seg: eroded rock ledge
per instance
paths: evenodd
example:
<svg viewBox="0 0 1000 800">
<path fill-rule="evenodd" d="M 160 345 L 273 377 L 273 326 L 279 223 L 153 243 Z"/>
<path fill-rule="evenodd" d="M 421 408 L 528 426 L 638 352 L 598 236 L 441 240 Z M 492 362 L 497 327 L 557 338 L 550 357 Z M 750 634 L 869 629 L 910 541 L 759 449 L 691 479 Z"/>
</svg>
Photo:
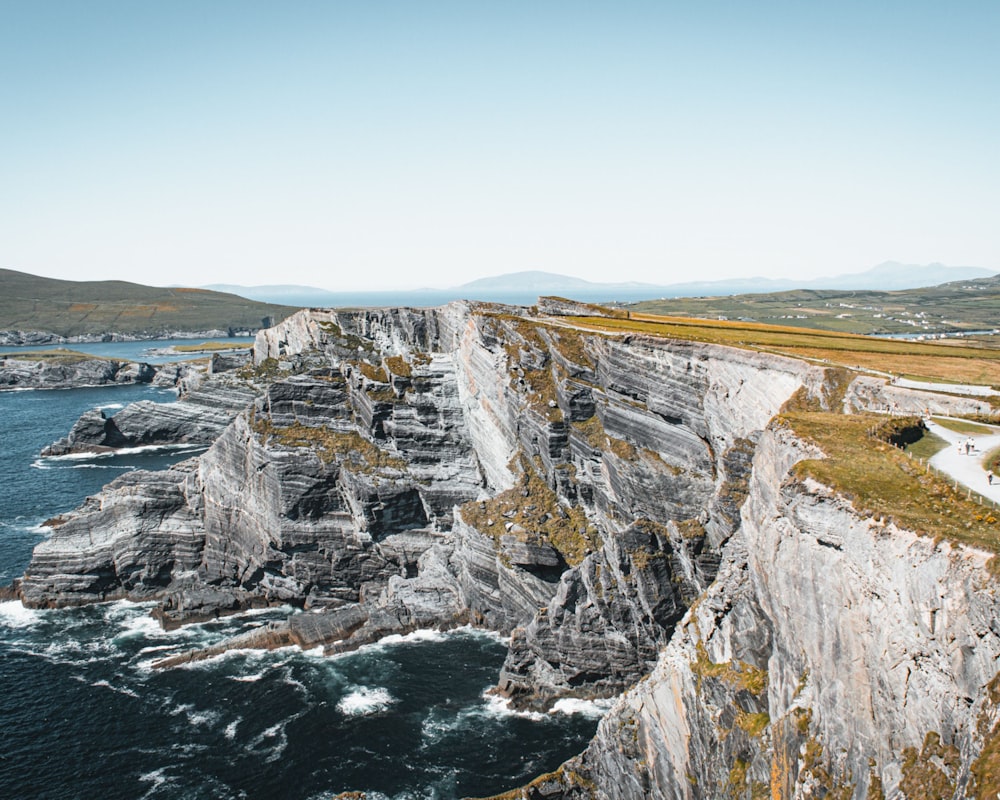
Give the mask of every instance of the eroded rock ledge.
<svg viewBox="0 0 1000 800">
<path fill-rule="evenodd" d="M 36 357 L 27 354 L 14 356 L 0 356 L 0 390 L 29 389 L 61 389 L 114 384 L 152 383 L 158 370 L 154 366 L 144 363 L 107 359 L 82 357 L 78 354 L 69 354 L 62 356 L 40 354 Z"/>
<path fill-rule="evenodd" d="M 545 707 L 561 696 L 621 697 L 585 754 L 517 795 L 528 797 L 625 797 L 891 796 L 904 790 L 922 751 L 958 792 L 970 785 L 998 715 L 990 689 L 1000 653 L 1000 618 L 984 554 L 935 543 L 867 520 L 826 488 L 789 478 L 791 466 L 812 451 L 772 418 L 800 390 L 819 404 L 878 402 L 878 387 L 853 385 L 833 398 L 826 369 L 789 358 L 707 344 L 585 332 L 517 308 L 454 303 L 439 310 L 303 311 L 256 338 L 253 402 L 235 415 L 205 454 L 161 473 L 128 473 L 68 516 L 38 548 L 18 590 L 28 606 L 53 606 L 122 598 L 157 600 L 157 618 L 169 626 L 266 604 L 289 603 L 301 611 L 228 647 L 301 645 L 338 653 L 392 633 L 473 623 L 511 635 L 497 689 L 522 706 Z M 171 656 L 161 666 L 215 654 L 215 649 Z M 574 309 L 549 303 L 552 314 Z"/>
</svg>

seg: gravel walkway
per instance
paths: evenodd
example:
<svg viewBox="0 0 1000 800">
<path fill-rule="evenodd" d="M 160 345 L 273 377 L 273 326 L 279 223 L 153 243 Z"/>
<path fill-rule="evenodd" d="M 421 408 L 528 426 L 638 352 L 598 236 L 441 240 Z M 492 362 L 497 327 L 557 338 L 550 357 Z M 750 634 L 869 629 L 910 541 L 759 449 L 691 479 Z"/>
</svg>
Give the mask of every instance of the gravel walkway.
<svg viewBox="0 0 1000 800">
<path fill-rule="evenodd" d="M 995 501 L 1000 502 L 1000 476 L 995 476 L 991 486 L 988 481 L 987 473 L 983 467 L 982 461 L 986 453 L 1000 446 L 1000 431 L 987 436 L 974 436 L 975 449 L 967 456 L 964 443 L 970 438 L 968 434 L 958 433 L 932 421 L 925 421 L 929 430 L 943 439 L 949 442 L 949 446 L 931 458 L 929 464 L 976 492 Z M 992 431 L 997 431 L 996 427 L 991 427 Z"/>
</svg>

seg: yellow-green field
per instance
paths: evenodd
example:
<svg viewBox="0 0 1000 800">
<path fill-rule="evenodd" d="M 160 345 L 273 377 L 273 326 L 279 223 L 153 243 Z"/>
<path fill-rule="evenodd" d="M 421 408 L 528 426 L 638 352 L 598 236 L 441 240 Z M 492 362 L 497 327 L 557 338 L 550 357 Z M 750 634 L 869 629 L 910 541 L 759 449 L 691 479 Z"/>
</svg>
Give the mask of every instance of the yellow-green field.
<svg viewBox="0 0 1000 800">
<path fill-rule="evenodd" d="M 173 350 L 180 353 L 195 353 L 249 349 L 253 347 L 253 343 L 246 343 L 204 342 L 200 344 L 190 344 L 174 345 Z"/>
<path fill-rule="evenodd" d="M 885 339 L 857 335 L 753 323 L 671 317 L 632 313 L 628 318 L 608 317 L 567 317 L 567 321 L 580 328 L 611 333 L 633 333 L 720 344 L 786 355 L 855 369 L 890 373 L 919 380 L 986 385 L 1000 384 L 1000 351 L 952 344 Z"/>
</svg>

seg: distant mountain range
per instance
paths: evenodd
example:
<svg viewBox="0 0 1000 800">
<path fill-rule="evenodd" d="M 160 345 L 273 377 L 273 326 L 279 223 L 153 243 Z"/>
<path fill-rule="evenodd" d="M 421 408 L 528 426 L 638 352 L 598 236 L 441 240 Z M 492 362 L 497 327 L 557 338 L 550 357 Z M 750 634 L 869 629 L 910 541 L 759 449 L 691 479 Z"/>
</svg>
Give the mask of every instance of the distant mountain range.
<svg viewBox="0 0 1000 800">
<path fill-rule="evenodd" d="M 532 304 L 542 295 L 561 295 L 584 301 L 607 302 L 633 302 L 651 299 L 765 293 L 800 289 L 871 290 L 889 291 L 933 286 L 944 283 L 992 276 L 993 271 L 978 267 L 954 267 L 941 264 L 915 265 L 888 261 L 861 272 L 802 281 L 761 277 L 660 284 L 629 282 L 593 282 L 560 274 L 541 271 L 523 271 L 478 279 L 449 289 L 427 289 L 392 291 L 352 291 L 338 292 L 309 286 L 289 285 L 242 286 L 223 284 L 213 284 L 202 288 L 234 294 L 256 301 L 296 306 L 386 306 L 391 305 L 434 306 L 458 299 L 480 300 L 516 304 Z"/>
</svg>

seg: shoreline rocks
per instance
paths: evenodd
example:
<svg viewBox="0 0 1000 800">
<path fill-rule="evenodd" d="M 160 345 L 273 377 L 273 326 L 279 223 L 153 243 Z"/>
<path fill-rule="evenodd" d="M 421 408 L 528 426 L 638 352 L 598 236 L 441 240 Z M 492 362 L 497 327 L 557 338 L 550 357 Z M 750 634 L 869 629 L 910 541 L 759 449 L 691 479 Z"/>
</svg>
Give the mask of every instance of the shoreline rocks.
<svg viewBox="0 0 1000 800">
<path fill-rule="evenodd" d="M 35 354 L 31 357 L 0 355 L 0 391 L 13 390 L 67 389 L 118 384 L 153 383 L 157 373 L 157 368 L 147 363 L 88 357 Z"/>
</svg>

